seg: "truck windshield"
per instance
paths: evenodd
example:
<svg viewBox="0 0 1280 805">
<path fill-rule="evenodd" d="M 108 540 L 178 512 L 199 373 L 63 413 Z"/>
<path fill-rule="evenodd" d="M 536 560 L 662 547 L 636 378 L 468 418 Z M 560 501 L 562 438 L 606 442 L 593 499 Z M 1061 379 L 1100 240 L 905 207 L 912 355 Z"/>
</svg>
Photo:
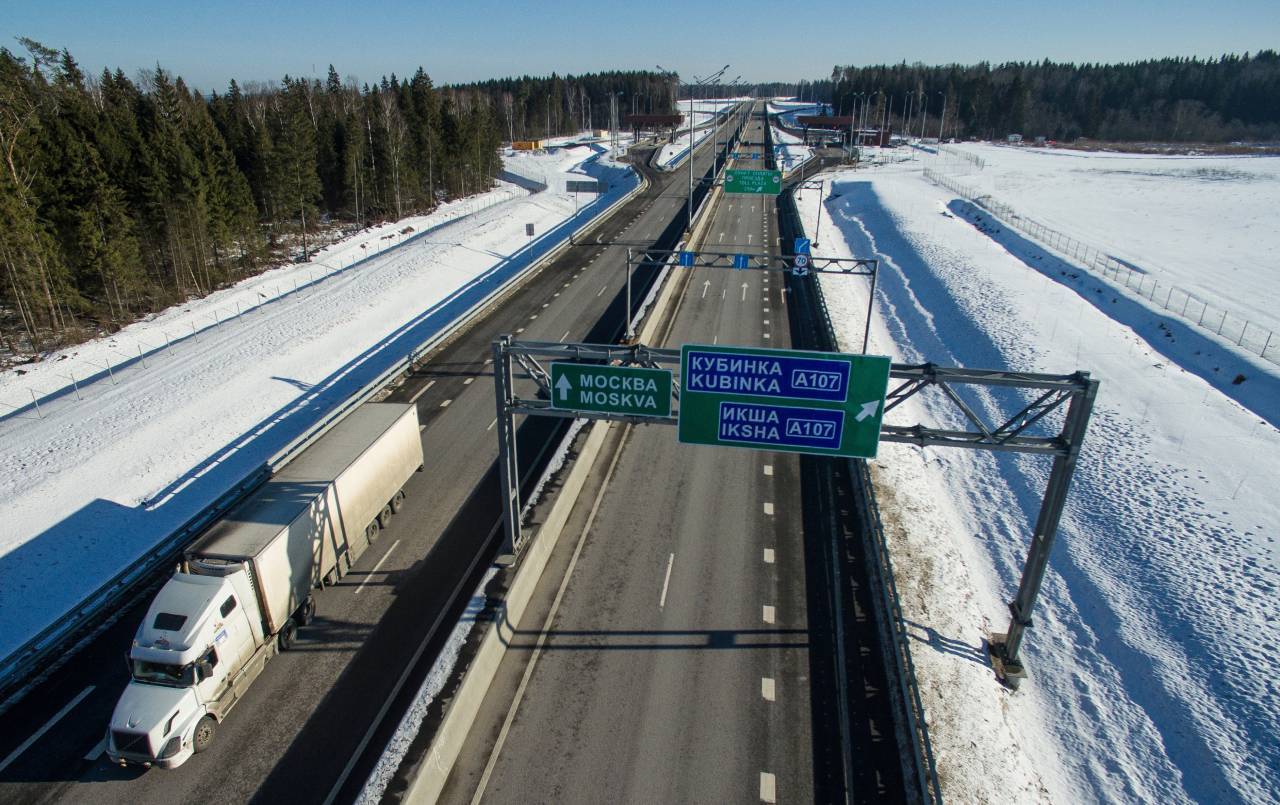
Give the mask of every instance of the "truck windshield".
<svg viewBox="0 0 1280 805">
<path fill-rule="evenodd" d="M 131 662 L 133 678 L 137 681 L 177 687 L 188 687 L 196 684 L 196 673 L 194 664 L 182 666 L 133 659 Z"/>
</svg>

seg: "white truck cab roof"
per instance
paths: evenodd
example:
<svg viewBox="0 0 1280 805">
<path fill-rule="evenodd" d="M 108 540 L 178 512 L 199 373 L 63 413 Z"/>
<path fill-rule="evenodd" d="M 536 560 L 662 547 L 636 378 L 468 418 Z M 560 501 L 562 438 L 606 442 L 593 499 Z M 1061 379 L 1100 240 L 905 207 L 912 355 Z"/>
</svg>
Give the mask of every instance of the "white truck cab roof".
<svg viewBox="0 0 1280 805">
<path fill-rule="evenodd" d="M 176 665 L 184 665 L 195 660 L 207 645 L 200 641 L 201 633 L 209 620 L 218 610 L 212 604 L 230 593 L 230 587 L 225 578 L 177 573 L 164 584 L 139 627 L 130 654 L 132 658 Z"/>
</svg>

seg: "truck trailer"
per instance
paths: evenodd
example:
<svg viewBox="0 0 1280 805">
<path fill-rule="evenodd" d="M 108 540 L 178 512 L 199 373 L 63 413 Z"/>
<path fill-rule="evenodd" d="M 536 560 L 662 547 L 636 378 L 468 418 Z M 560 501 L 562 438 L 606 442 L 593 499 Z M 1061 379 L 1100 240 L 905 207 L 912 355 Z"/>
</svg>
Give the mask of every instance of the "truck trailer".
<svg viewBox="0 0 1280 805">
<path fill-rule="evenodd" d="M 402 504 L 405 482 L 424 465 L 416 405 L 370 403 L 360 406 L 292 460 L 188 548 L 179 567 L 158 592 L 136 634 L 128 654 L 131 678 L 115 709 L 107 733 L 107 754 L 114 763 L 175 768 L 210 745 L 218 726 L 274 656 L 292 647 L 298 630 L 313 618 L 317 606 L 312 592 L 342 578 Z"/>
</svg>

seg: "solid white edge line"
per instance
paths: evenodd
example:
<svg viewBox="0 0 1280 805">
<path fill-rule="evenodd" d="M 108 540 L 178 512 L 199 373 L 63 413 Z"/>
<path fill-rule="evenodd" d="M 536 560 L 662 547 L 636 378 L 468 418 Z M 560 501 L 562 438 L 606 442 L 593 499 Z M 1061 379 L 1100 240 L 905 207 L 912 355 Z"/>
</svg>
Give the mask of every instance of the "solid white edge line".
<svg viewBox="0 0 1280 805">
<path fill-rule="evenodd" d="M 0 773 L 20 756 L 33 744 L 38 740 L 63 717 L 95 689 L 96 685 L 89 685 L 61 709 L 40 728 L 8 755 L 0 764 Z"/>
<path fill-rule="evenodd" d="M 400 543 L 398 538 L 384 554 L 369 572 L 361 583 L 353 593 L 359 594 L 366 584 L 368 584 L 373 574 L 377 573 L 391 554 Z"/>
<path fill-rule="evenodd" d="M 665 601 L 667 596 L 674 558 L 674 553 L 670 553 L 667 567 L 660 597 L 659 608 L 662 609 L 665 607 Z"/>
</svg>

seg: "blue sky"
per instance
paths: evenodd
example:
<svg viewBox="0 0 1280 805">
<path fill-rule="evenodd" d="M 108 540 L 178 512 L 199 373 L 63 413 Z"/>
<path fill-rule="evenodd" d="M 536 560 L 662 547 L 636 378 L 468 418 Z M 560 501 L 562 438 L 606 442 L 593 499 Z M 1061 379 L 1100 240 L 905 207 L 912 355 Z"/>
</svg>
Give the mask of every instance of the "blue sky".
<svg viewBox="0 0 1280 805">
<path fill-rule="evenodd" d="M 0 23 L 0 44 L 20 52 L 15 36 L 28 36 L 56 48 L 67 47 L 87 71 L 121 67 L 130 75 L 159 63 L 200 89 L 223 89 L 229 80 L 276 80 L 285 74 L 323 76 L 332 62 L 341 74 L 372 82 L 384 74 L 408 75 L 421 64 L 438 84 L 525 73 L 540 74 L 665 66 L 687 75 L 708 73 L 730 62 L 729 75 L 755 81 L 826 77 L 834 64 L 871 64 L 906 60 L 933 63 L 1018 60 L 1123 61 L 1166 55 L 1210 55 L 1280 47 L 1280 13 L 1273 0 L 1222 0 L 1209 2 L 1111 0 L 933 3 L 889 0 L 874 4 L 818 0 L 781 3 L 650 0 L 615 4 L 577 0 L 533 4 L 479 0 L 445 3 L 396 0 L 364 4 L 331 0 L 303 3 L 228 0 L 224 2 L 4 0 Z"/>
</svg>

